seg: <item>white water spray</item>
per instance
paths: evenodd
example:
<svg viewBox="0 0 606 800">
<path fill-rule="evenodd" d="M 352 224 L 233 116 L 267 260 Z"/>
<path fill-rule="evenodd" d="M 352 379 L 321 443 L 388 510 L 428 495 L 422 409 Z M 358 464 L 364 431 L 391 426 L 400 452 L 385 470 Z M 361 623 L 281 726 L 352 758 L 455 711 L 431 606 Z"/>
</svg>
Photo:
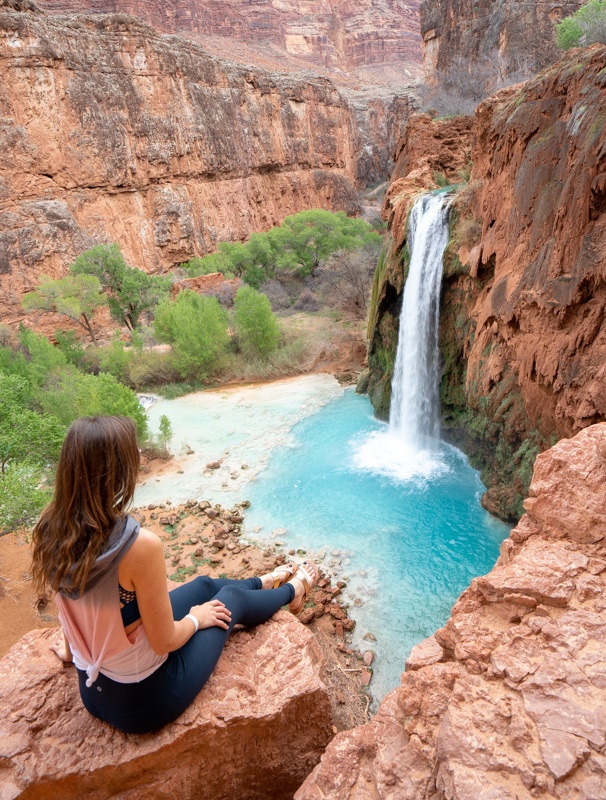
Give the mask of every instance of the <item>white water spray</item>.
<svg viewBox="0 0 606 800">
<path fill-rule="evenodd" d="M 410 214 L 408 241 L 410 253 L 410 265 L 404 291 L 399 330 L 399 338 L 392 385 L 392 397 L 390 411 L 390 427 L 409 448 L 417 451 L 434 448 L 439 438 L 439 349 L 438 344 L 439 308 L 443 255 L 448 239 L 448 208 L 443 196 L 427 195 L 418 200 Z"/>
<path fill-rule="evenodd" d="M 448 241 L 448 202 L 443 195 L 425 195 L 412 208 L 409 223 L 408 244 L 410 252 L 410 265 L 404 291 L 399 330 L 399 336 L 393 377 L 389 428 L 372 434 L 364 441 L 354 446 L 354 465 L 359 468 L 386 475 L 400 481 L 429 479 L 448 469 L 439 452 L 439 352 L 438 343 L 439 309 L 443 253 Z"/>
</svg>

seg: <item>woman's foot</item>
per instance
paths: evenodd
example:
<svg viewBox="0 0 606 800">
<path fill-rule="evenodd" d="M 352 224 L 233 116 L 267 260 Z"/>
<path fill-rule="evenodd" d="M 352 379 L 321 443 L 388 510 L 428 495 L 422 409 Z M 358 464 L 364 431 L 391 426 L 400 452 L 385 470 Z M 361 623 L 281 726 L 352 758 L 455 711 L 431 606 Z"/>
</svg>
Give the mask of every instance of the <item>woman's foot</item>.
<svg viewBox="0 0 606 800">
<path fill-rule="evenodd" d="M 303 609 L 309 593 L 318 580 L 318 570 L 314 563 L 305 561 L 298 569 L 293 578 L 289 582 L 295 587 L 295 596 L 287 608 L 295 615 L 299 615 Z"/>
<path fill-rule="evenodd" d="M 278 588 L 293 578 L 297 570 L 297 566 L 291 562 L 277 567 L 270 573 L 268 573 L 260 577 L 262 584 L 262 589 Z"/>
</svg>

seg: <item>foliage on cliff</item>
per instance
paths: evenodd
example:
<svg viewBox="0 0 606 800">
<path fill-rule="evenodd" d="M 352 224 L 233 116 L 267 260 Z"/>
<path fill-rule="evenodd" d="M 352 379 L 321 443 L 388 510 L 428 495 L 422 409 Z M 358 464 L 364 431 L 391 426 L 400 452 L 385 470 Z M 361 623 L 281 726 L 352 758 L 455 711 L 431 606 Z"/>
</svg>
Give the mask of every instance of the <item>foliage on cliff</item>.
<svg viewBox="0 0 606 800">
<path fill-rule="evenodd" d="M 566 50 L 581 45 L 586 46 L 597 43 L 606 44 L 606 0 L 591 0 L 572 15 L 563 19 L 556 27 L 556 38 L 559 48 Z"/>
</svg>

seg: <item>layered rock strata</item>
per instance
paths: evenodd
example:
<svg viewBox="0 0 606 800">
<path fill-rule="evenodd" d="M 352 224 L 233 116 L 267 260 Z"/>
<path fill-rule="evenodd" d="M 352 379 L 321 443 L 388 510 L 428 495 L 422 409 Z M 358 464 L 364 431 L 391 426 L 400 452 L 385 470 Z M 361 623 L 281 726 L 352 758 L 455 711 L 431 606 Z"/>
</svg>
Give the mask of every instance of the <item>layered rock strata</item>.
<svg viewBox="0 0 606 800">
<path fill-rule="evenodd" d="M 53 796 L 68 800 L 110 800 L 146 800 L 177 795 L 184 800 L 235 798 L 250 800 L 267 797 L 287 800 L 318 761 L 332 733 L 329 696 L 320 678 L 321 651 L 312 633 L 286 612 L 281 612 L 269 622 L 253 630 L 238 632 L 231 638 L 211 679 L 191 706 L 178 720 L 152 735 L 126 735 L 88 715 L 80 701 L 74 667 L 64 668 L 48 646 L 59 637 L 57 629 L 27 633 L 0 662 L 0 696 L 3 713 L 0 723 L 0 795 L 3 800 Z"/>
<path fill-rule="evenodd" d="M 286 215 L 312 206 L 356 211 L 354 180 L 356 155 L 350 108 L 332 84 L 324 78 L 278 76 L 216 60 L 195 43 L 157 34 L 145 24 L 123 15 L 65 18 L 42 15 L 28 0 L 0 0 L 0 149 L 3 163 L 0 175 L 0 287 L 6 303 L 2 321 L 19 320 L 21 295 L 33 288 L 42 273 L 60 277 L 78 252 L 98 241 L 118 241 L 128 261 L 148 271 L 161 271 L 213 249 L 217 240 L 236 240 L 280 222 Z"/>
<path fill-rule="evenodd" d="M 606 423 L 590 427 L 538 457 L 524 517 L 503 545 L 498 563 L 488 575 L 474 580 L 457 602 L 445 627 L 412 651 L 400 687 L 388 695 L 371 723 L 335 736 L 321 762 L 296 794 L 295 800 L 354 800 L 376 796 L 386 800 L 477 800 L 484 797 L 520 800 L 528 798 L 598 800 L 606 795 Z"/>
<path fill-rule="evenodd" d="M 186 33 L 198 36 L 218 36 L 255 44 L 272 43 L 290 55 L 315 63 L 347 71 L 355 67 L 381 65 L 392 62 L 417 64 L 420 60 L 419 0 L 329 0 L 151 0 L 40 0 L 39 5 L 52 13 L 78 12 L 109 13 L 121 12 L 140 17 L 159 30 L 170 33 Z"/>
<path fill-rule="evenodd" d="M 423 0 L 420 9 L 425 80 L 434 89 L 432 101 L 439 106 L 442 114 L 446 109 L 452 112 L 477 102 L 501 87 L 527 79 L 558 59 L 560 55 L 555 43 L 555 24 L 576 11 L 584 3 L 580 0 L 566 0 L 554 4 L 516 0 L 495 3 L 490 0 Z"/>
<path fill-rule="evenodd" d="M 441 392 L 444 427 L 482 469 L 488 491 L 481 502 L 504 519 L 518 519 L 536 455 L 556 440 L 606 418 L 606 112 L 606 48 L 597 46 L 578 53 L 523 85 L 503 90 L 481 104 L 477 110 L 470 179 L 454 196 L 451 223 L 451 238 L 445 257 L 440 331 L 442 362 Z M 377 273 L 371 347 L 371 397 L 380 411 L 386 414 L 390 368 L 395 350 L 395 322 L 406 263 L 406 215 L 411 195 L 434 185 L 439 163 L 434 159 L 429 170 L 422 146 L 431 151 L 431 141 L 442 142 L 444 121 L 415 118 L 408 130 L 398 162 L 397 177 L 387 197 L 386 211 L 392 228 L 393 250 Z M 469 138 L 450 137 L 451 174 L 443 164 L 442 174 L 454 182 L 461 181 L 460 160 L 466 156 Z M 419 154 L 425 166 L 425 180 L 419 182 Z"/>
</svg>

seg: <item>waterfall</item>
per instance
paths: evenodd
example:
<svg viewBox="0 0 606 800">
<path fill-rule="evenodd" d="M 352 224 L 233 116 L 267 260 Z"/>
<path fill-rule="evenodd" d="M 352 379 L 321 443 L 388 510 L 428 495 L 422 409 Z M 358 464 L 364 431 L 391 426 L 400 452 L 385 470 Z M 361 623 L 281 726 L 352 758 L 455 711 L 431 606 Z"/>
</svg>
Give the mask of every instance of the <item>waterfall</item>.
<svg viewBox="0 0 606 800">
<path fill-rule="evenodd" d="M 439 441 L 440 425 L 438 324 L 443 252 L 448 241 L 448 202 L 443 195 L 426 195 L 418 200 L 410 214 L 408 237 L 410 264 L 404 291 L 400 320 L 398 344 L 393 376 L 389 426 L 353 444 L 353 464 L 355 468 L 385 475 L 402 483 L 432 480 L 449 471 L 448 460 L 444 458 L 444 444 Z"/>
<path fill-rule="evenodd" d="M 437 448 L 440 428 L 438 325 L 443 253 L 448 241 L 448 204 L 442 195 L 425 195 L 416 202 L 410 214 L 408 238 L 410 265 L 404 291 L 400 320 L 398 344 L 392 384 L 392 397 L 390 409 L 390 428 L 412 452 Z"/>
</svg>

